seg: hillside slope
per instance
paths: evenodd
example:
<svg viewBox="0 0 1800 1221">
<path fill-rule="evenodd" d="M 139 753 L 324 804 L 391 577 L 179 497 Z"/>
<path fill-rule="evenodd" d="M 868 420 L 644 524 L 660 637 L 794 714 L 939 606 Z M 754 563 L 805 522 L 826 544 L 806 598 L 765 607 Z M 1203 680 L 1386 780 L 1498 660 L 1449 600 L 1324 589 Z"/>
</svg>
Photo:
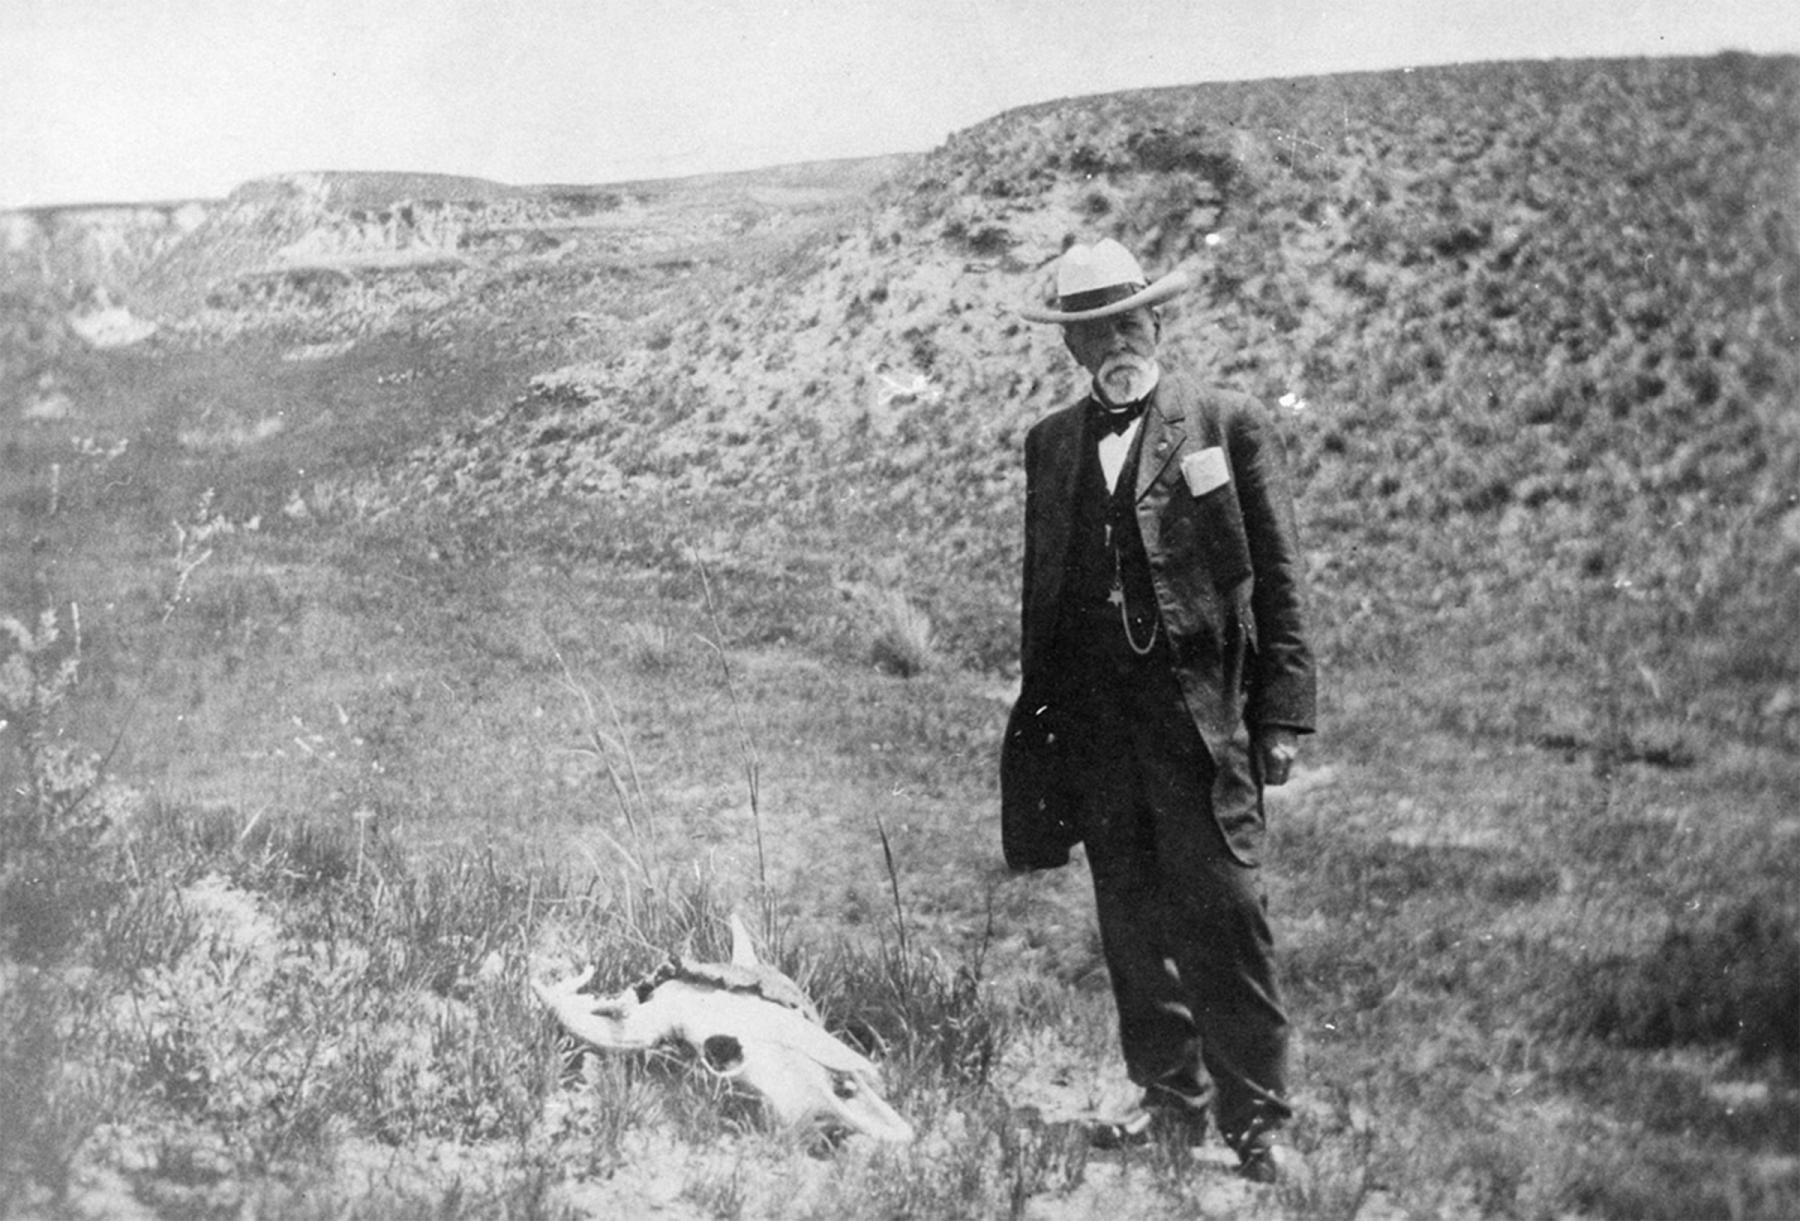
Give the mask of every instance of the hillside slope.
<svg viewBox="0 0 1800 1221">
<path fill-rule="evenodd" d="M 633 325 L 690 288 L 708 293 L 712 269 L 769 244 L 797 242 L 887 178 L 904 159 L 877 157 L 654 182 L 520 186 L 435 174 L 327 171 L 281 174 L 244 183 L 223 199 L 140 206 L 102 205 L 0 212 L 0 401 L 41 398 L 69 380 L 89 348 L 126 345 L 85 343 L 107 310 L 140 322 L 126 342 L 156 335 L 151 354 L 201 350 L 248 336 L 301 345 L 341 345 L 374 336 L 472 342 L 549 364 L 638 342 Z"/>
<path fill-rule="evenodd" d="M 545 373 L 524 399 L 419 457 L 391 498 L 513 519 L 530 504 L 575 500 L 621 556 L 683 542 L 750 572 L 811 572 L 825 582 L 886 578 L 931 608 L 971 657 L 998 663 L 1009 651 L 1023 429 L 1079 390 L 1054 331 L 1018 322 L 1016 304 L 1048 293 L 1053 256 L 1073 237 L 1118 236 L 1159 271 L 1183 261 L 1201 273 L 1202 289 L 1175 307 L 1165 332 L 1175 360 L 1284 406 L 1322 607 L 1338 649 L 1441 622 L 1463 622 L 1462 647 L 1532 640 L 1532 665 L 1581 685 L 1636 667 L 1653 674 L 1665 713 L 1691 721 L 1723 678 L 1745 681 L 1705 716 L 1743 732 L 1792 734 L 1794 647 L 1770 615 L 1797 606 L 1800 512 L 1792 500 L 1800 467 L 1800 249 L 1795 238 L 1800 62 L 1730 55 L 1707 60 L 1494 65 L 1173 89 L 1068 101 L 1015 111 L 959 134 L 879 195 L 863 223 L 779 261 L 749 264 L 732 290 L 699 302 L 650 344 L 609 360 Z M 1555 725 L 1499 727 L 1539 735 Z"/>
</svg>

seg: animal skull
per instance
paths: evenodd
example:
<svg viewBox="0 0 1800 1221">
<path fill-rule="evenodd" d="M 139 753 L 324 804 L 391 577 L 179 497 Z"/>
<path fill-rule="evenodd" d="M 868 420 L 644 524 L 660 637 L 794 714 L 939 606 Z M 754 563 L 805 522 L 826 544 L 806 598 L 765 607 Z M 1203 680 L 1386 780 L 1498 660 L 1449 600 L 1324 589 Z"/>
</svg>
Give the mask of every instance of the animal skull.
<svg viewBox="0 0 1800 1221">
<path fill-rule="evenodd" d="M 825 1031 L 808 1003 L 808 1013 L 772 1000 L 754 990 L 735 988 L 709 977 L 719 972 L 704 966 L 666 978 L 654 979 L 605 998 L 584 991 L 594 976 L 594 969 L 558 983 L 533 983 L 535 992 L 569 1034 L 607 1051 L 639 1051 L 670 1040 L 687 1044 L 710 1070 L 759 1096 L 775 1120 L 792 1128 L 861 1132 L 886 1142 L 905 1143 L 913 1138 L 913 1127 L 885 1102 L 878 1067 Z M 743 923 L 734 914 L 732 966 L 764 972 L 798 993 L 791 981 L 759 963 Z"/>
</svg>

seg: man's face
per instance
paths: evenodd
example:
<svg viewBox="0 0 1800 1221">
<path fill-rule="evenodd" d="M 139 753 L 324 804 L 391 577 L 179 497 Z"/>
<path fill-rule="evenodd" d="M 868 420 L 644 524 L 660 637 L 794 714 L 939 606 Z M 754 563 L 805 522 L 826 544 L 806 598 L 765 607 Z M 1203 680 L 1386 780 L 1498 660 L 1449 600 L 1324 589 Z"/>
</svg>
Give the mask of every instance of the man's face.
<svg viewBox="0 0 1800 1221">
<path fill-rule="evenodd" d="M 1110 402 L 1120 403 L 1133 401 L 1147 391 L 1148 379 L 1155 364 L 1157 346 L 1160 338 L 1160 319 L 1153 309 L 1145 307 L 1101 319 L 1065 324 L 1064 338 L 1067 348 L 1080 365 L 1094 376 L 1095 384 Z"/>
</svg>

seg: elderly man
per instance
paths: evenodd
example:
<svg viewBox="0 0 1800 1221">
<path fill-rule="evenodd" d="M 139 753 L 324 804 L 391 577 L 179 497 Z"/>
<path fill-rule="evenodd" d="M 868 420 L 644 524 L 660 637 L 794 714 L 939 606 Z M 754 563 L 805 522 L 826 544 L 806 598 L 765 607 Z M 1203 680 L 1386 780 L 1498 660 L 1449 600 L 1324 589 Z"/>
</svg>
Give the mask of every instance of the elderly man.
<svg viewBox="0 0 1800 1221">
<path fill-rule="evenodd" d="M 1264 409 L 1252 398 L 1190 384 L 1158 363 L 1162 303 L 1189 287 L 1182 272 L 1150 282 L 1126 248 L 1111 240 L 1069 248 L 1059 261 L 1055 307 L 1022 309 L 1029 321 L 1061 325 L 1066 348 L 1092 378 L 1086 398 L 1034 425 L 1025 444 L 1027 487 L 1022 622 L 1022 693 L 1009 724 L 1002 763 L 1004 848 L 1014 869 L 1065 864 L 1072 843 L 1084 842 L 1133 1095 L 1102 1118 L 1101 1142 L 1140 1139 L 1161 1124 L 1195 1140 L 1211 1112 L 1249 1179 L 1274 1183 L 1301 1173 L 1297 1157 L 1277 1136 L 1291 1112 L 1286 1097 L 1287 1024 L 1271 960 L 1272 940 L 1257 870 L 1264 829 L 1262 786 L 1283 784 L 1314 717 L 1315 676 L 1302 622 L 1302 567 L 1280 442 Z"/>
</svg>

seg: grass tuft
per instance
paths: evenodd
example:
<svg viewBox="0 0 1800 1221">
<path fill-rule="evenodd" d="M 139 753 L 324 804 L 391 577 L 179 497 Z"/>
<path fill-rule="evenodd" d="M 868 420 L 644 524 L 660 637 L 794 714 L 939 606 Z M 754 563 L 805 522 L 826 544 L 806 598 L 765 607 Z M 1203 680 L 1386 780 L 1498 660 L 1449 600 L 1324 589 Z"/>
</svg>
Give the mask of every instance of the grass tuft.
<svg viewBox="0 0 1800 1221">
<path fill-rule="evenodd" d="M 867 599 L 867 613 L 870 619 L 870 659 L 880 670 L 905 679 L 930 672 L 940 667 L 942 663 L 935 632 L 930 616 L 899 591 L 881 590 L 870 594 Z"/>
</svg>

